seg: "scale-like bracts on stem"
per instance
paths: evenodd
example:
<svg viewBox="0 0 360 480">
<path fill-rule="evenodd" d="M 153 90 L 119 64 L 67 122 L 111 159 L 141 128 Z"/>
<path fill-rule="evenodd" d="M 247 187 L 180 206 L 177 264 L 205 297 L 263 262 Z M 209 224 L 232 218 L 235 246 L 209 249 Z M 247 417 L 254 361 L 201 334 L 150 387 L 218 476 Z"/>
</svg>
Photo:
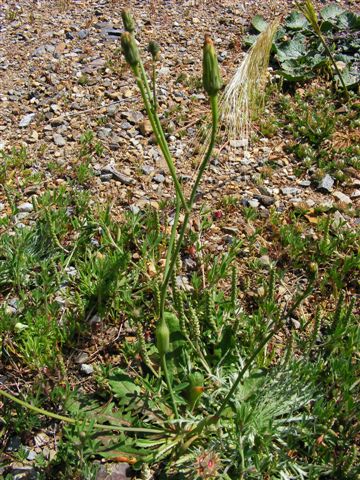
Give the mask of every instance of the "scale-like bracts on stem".
<svg viewBox="0 0 360 480">
<path fill-rule="evenodd" d="M 132 33 L 135 31 L 135 23 L 131 14 L 129 10 L 127 9 L 123 9 L 121 13 L 121 15 L 124 27 L 127 32 Z"/>
<path fill-rule="evenodd" d="M 132 68 L 136 68 L 140 62 L 140 58 L 138 49 L 135 41 L 132 35 L 128 32 L 124 32 L 121 37 L 121 44 L 123 53 L 127 62 Z"/>
<path fill-rule="evenodd" d="M 209 35 L 205 35 L 203 50 L 203 87 L 210 97 L 214 96 L 218 93 L 221 88 L 222 84 L 221 77 L 216 54 L 213 42 Z"/>
</svg>

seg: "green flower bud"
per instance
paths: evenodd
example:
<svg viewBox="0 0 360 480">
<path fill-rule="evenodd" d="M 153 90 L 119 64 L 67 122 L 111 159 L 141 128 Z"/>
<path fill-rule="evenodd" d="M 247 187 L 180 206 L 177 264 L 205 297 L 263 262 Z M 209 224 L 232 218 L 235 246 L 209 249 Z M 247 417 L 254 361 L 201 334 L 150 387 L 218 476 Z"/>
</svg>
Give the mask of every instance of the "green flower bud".
<svg viewBox="0 0 360 480">
<path fill-rule="evenodd" d="M 158 58 L 160 50 L 160 47 L 158 43 L 154 41 L 150 41 L 148 45 L 148 50 L 149 52 L 152 56 L 153 60 L 155 60 Z"/>
<path fill-rule="evenodd" d="M 127 62 L 131 67 L 135 67 L 139 64 L 140 60 L 139 52 L 135 41 L 131 34 L 128 32 L 124 32 L 121 37 L 121 44 L 124 55 Z"/>
<path fill-rule="evenodd" d="M 123 9 L 121 13 L 121 15 L 124 27 L 126 31 L 130 33 L 134 32 L 135 28 L 135 23 L 131 14 L 129 10 L 127 9 Z"/>
<path fill-rule="evenodd" d="M 204 89 L 208 94 L 210 96 L 215 96 L 221 88 L 222 84 L 217 58 L 215 50 L 214 45 L 209 35 L 205 35 L 205 39 L 203 49 L 203 85 Z"/>
<path fill-rule="evenodd" d="M 170 344 L 170 333 L 169 328 L 166 322 L 165 317 L 163 317 L 163 319 L 159 322 L 157 327 L 156 330 L 156 343 L 158 351 L 160 355 L 161 356 L 165 355 L 169 350 Z"/>
<path fill-rule="evenodd" d="M 204 379 L 203 375 L 199 372 L 194 372 L 196 373 L 190 373 L 188 379 L 190 384 L 187 391 L 187 397 L 189 404 L 190 408 L 194 408 L 193 407 L 202 394 L 204 390 Z"/>
</svg>

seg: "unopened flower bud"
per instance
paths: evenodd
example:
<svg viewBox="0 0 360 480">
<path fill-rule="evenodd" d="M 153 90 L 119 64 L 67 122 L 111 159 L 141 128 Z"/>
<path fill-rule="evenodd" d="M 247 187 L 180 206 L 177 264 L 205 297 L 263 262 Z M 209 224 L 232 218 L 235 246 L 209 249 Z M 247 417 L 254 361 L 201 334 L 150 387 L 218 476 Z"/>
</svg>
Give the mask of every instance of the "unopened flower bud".
<svg viewBox="0 0 360 480">
<path fill-rule="evenodd" d="M 124 55 L 127 62 L 131 67 L 135 67 L 139 64 L 140 60 L 138 49 L 135 41 L 131 34 L 128 32 L 124 32 L 121 37 L 121 44 Z"/>
<path fill-rule="evenodd" d="M 130 33 L 134 32 L 135 28 L 135 23 L 131 14 L 129 10 L 127 9 L 123 9 L 121 13 L 121 15 L 124 27 L 126 31 Z"/>
<path fill-rule="evenodd" d="M 158 351 L 160 355 L 161 356 L 165 355 L 169 350 L 170 344 L 170 333 L 169 328 L 165 319 L 165 317 L 164 316 L 160 322 L 159 322 L 157 327 L 156 330 L 156 344 Z"/>
<path fill-rule="evenodd" d="M 213 42 L 209 35 L 205 35 L 205 39 L 203 49 L 203 85 L 204 89 L 208 94 L 210 96 L 215 96 L 221 88 L 222 83 L 216 54 Z"/>
<path fill-rule="evenodd" d="M 148 46 L 148 50 L 151 55 L 152 55 L 153 60 L 156 60 L 158 57 L 160 51 L 160 47 L 158 43 L 154 41 L 150 41 Z"/>
<path fill-rule="evenodd" d="M 189 374 L 188 380 L 190 384 L 188 388 L 187 395 L 190 407 L 191 408 L 193 408 L 195 404 L 200 397 L 204 391 L 204 378 L 202 374 L 198 372 L 197 372 Z"/>
</svg>

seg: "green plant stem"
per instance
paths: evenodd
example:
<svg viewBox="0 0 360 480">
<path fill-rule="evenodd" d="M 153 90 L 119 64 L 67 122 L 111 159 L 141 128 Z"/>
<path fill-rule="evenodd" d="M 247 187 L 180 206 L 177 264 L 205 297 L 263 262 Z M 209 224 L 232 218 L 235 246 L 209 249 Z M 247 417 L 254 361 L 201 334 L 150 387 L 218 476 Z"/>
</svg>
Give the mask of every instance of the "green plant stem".
<svg viewBox="0 0 360 480">
<path fill-rule="evenodd" d="M 319 28 L 316 32 L 326 51 L 333 65 L 343 87 L 346 100 L 348 101 L 350 97 L 349 96 L 348 90 L 346 86 L 342 75 L 338 67 L 330 49 L 327 44 L 325 39 L 322 34 Z"/>
<path fill-rule="evenodd" d="M 137 68 L 133 69 L 137 84 L 142 96 L 146 111 L 150 121 L 153 130 L 159 144 L 161 150 L 168 166 L 169 170 L 175 186 L 176 192 L 180 199 L 183 207 L 188 212 L 188 207 L 180 184 L 177 176 L 173 161 L 170 154 L 167 144 L 160 125 L 160 131 L 159 128 L 159 122 L 157 117 L 152 110 L 151 106 L 142 77 L 140 76 Z"/>
<path fill-rule="evenodd" d="M 197 190 L 203 174 L 212 154 L 215 144 L 219 118 L 218 111 L 218 100 L 217 95 L 210 97 L 210 101 L 212 114 L 212 128 L 209 146 L 204 158 L 201 164 L 194 184 L 192 190 L 188 206 L 188 210 L 185 214 L 176 247 L 172 255 L 171 261 L 167 272 L 165 276 L 161 287 L 160 310 L 160 318 L 163 316 L 167 289 L 171 275 L 176 263 L 177 256 L 179 255 L 180 251 L 188 224 L 190 218 L 191 210 L 194 204 Z"/>
<path fill-rule="evenodd" d="M 175 211 L 174 220 L 171 231 L 166 258 L 166 260 L 164 272 L 164 277 L 167 274 L 172 256 L 173 249 L 175 242 L 177 228 L 179 220 L 180 212 L 180 207 L 181 205 L 179 197 L 176 194 L 176 204 Z"/>
<path fill-rule="evenodd" d="M 166 381 L 171 398 L 176 419 L 179 419 L 179 415 L 175 398 L 170 379 L 167 367 L 166 358 L 166 354 L 162 355 L 161 356 L 161 364 L 164 371 L 164 373 Z"/>
<path fill-rule="evenodd" d="M 61 421 L 71 424 L 76 424 L 79 422 L 72 418 L 54 413 L 49 411 L 32 405 L 20 399 L 5 391 L 0 389 L 0 395 L 1 395 L 18 404 L 23 407 L 42 415 Z M 113 425 L 107 425 L 95 423 L 92 426 L 97 429 L 106 430 L 114 430 L 127 432 L 150 433 L 157 434 L 164 433 L 163 430 L 157 429 L 149 429 L 134 427 L 125 427 Z"/>
<path fill-rule="evenodd" d="M 156 64 L 155 60 L 153 60 L 152 67 L 152 79 L 153 97 L 153 107 L 155 114 L 157 110 L 157 105 L 156 86 Z"/>
</svg>

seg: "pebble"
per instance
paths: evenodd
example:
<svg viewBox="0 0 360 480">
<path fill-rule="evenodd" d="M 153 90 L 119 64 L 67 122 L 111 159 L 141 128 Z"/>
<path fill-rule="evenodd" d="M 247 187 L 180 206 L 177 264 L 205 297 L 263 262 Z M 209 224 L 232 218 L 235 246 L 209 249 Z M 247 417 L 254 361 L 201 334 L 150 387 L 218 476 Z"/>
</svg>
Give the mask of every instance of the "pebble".
<svg viewBox="0 0 360 480">
<path fill-rule="evenodd" d="M 318 185 L 318 190 L 326 192 L 331 192 L 332 188 L 334 184 L 334 179 L 328 174 L 326 174 L 320 181 Z"/>
<path fill-rule="evenodd" d="M 32 203 L 28 202 L 27 202 L 20 204 L 17 208 L 18 212 L 21 213 L 28 213 L 32 212 L 34 208 Z"/>
<path fill-rule="evenodd" d="M 94 371 L 94 369 L 92 365 L 86 364 L 84 363 L 80 365 L 80 372 L 86 375 L 91 375 Z"/>
<path fill-rule="evenodd" d="M 5 204 L 0 202 L 0 212 L 4 210 L 6 208 Z"/>
<path fill-rule="evenodd" d="M 262 255 L 259 259 L 259 261 L 260 265 L 264 267 L 269 268 L 272 266 L 272 262 L 269 256 L 267 255 Z"/>
<path fill-rule="evenodd" d="M 159 184 L 164 183 L 165 179 L 165 176 L 161 174 L 158 174 L 153 177 L 153 179 L 154 181 Z"/>
<path fill-rule="evenodd" d="M 266 207 L 268 207 L 274 204 L 275 200 L 273 197 L 266 195 L 255 195 L 255 197 L 253 198 L 257 199 L 260 203 L 262 205 Z"/>
<path fill-rule="evenodd" d="M 32 122 L 36 115 L 35 113 L 31 113 L 26 115 L 20 120 L 19 125 L 19 127 L 25 127 L 29 126 L 31 122 Z"/>
<path fill-rule="evenodd" d="M 53 136 L 53 140 L 56 145 L 61 147 L 66 145 L 66 141 L 63 136 L 57 133 L 56 132 Z"/>
<path fill-rule="evenodd" d="M 295 187 L 284 187 L 280 189 L 282 194 L 289 196 L 298 195 L 296 194 L 300 193 L 300 189 L 299 189 Z"/>
<path fill-rule="evenodd" d="M 149 165 L 146 164 L 141 167 L 142 174 L 143 172 L 145 175 L 149 175 L 154 172 L 154 167 L 150 165 Z"/>
<path fill-rule="evenodd" d="M 348 205 L 352 203 L 352 201 L 350 197 L 343 193 L 339 191 L 335 191 L 334 193 L 333 191 L 333 196 L 338 200 L 343 203 L 348 204 Z"/>
</svg>

